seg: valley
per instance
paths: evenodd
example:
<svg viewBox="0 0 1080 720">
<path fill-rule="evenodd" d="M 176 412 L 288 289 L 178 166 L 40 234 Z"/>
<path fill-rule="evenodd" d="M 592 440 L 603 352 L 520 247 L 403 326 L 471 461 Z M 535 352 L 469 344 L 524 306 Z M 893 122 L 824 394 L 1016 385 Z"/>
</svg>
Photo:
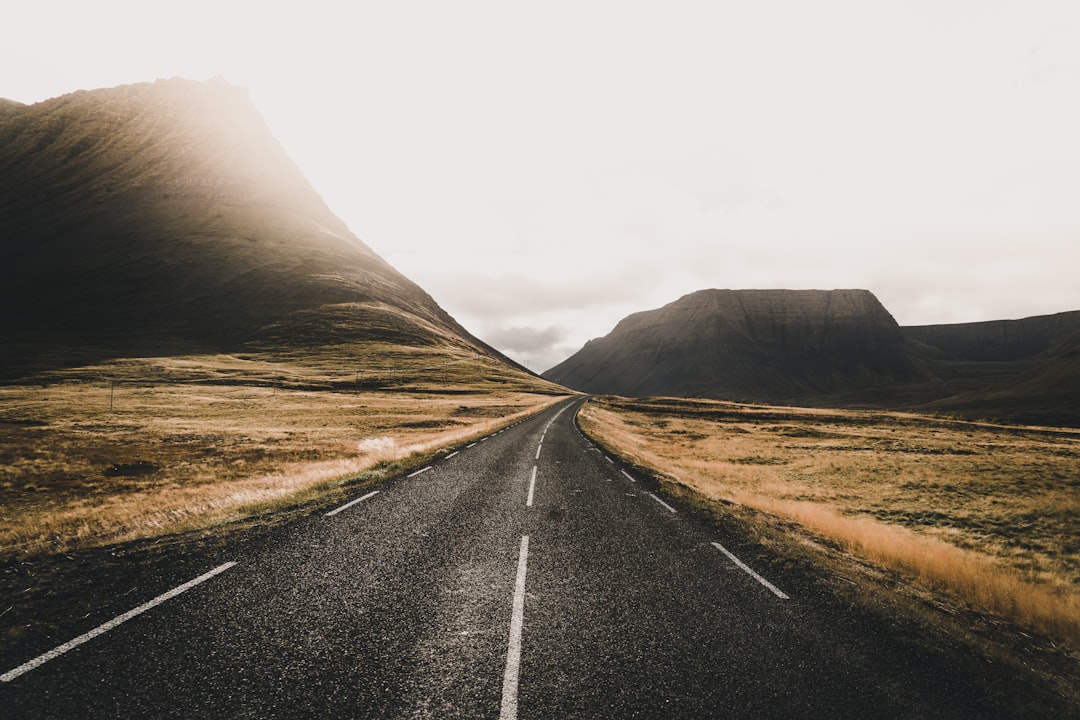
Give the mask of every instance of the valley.
<svg viewBox="0 0 1080 720">
<path fill-rule="evenodd" d="M 378 717 L 518 717 L 569 717 L 838 716 L 1055 717 L 1080 706 L 1080 479 L 1080 313 L 944 326 L 902 327 L 869 290 L 700 290 L 656 310 L 637 312 L 540 376 L 472 334 L 419 286 L 382 259 L 335 216 L 278 143 L 242 87 L 175 79 L 68 94 L 32 105 L 0 101 L 0 625 L 1 679 L 30 718 L 78 710 L 104 717 L 124 705 L 132 717 L 354 716 L 357 706 Z"/>
</svg>

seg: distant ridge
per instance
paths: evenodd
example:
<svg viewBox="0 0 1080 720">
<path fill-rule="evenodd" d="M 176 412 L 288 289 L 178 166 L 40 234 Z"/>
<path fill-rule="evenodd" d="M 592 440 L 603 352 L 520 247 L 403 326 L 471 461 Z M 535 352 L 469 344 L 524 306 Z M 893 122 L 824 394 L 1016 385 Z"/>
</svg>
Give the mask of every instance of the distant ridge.
<svg viewBox="0 0 1080 720">
<path fill-rule="evenodd" d="M 1080 310 L 1021 319 L 942 325 L 903 327 L 904 336 L 924 357 L 947 392 L 927 399 L 924 408 L 958 412 L 974 417 L 999 417 L 1019 422 L 1080 426 Z"/>
<path fill-rule="evenodd" d="M 687 295 L 661 309 L 633 314 L 619 323 L 609 336 L 588 342 L 580 352 L 543 375 L 583 391 L 629 395 L 674 394 L 774 402 L 813 394 L 830 394 L 917 377 L 921 372 L 907 351 L 902 333 L 890 314 L 870 292 L 863 290 L 704 290 Z"/>
<path fill-rule="evenodd" d="M 883 407 L 957 412 L 973 416 L 1067 425 L 1080 425 L 1080 312 L 1013 321 L 903 328 L 868 290 L 702 290 L 658 309 L 633 314 L 618 323 L 608 336 L 590 341 L 577 353 L 542 375 L 579 391 L 630 396 L 666 395 L 805 405 Z"/>
<path fill-rule="evenodd" d="M 243 89 L 219 80 L 204 82 L 175 79 L 68 94 L 32 105 L 0 102 L 0 313 L 0 378 L 54 365 L 80 363 L 113 356 L 232 350 L 252 344 L 287 347 L 301 338 L 308 344 L 341 343 L 374 339 L 412 344 L 455 343 L 507 360 L 467 332 L 418 287 L 377 256 L 334 216 L 278 143 Z"/>
</svg>

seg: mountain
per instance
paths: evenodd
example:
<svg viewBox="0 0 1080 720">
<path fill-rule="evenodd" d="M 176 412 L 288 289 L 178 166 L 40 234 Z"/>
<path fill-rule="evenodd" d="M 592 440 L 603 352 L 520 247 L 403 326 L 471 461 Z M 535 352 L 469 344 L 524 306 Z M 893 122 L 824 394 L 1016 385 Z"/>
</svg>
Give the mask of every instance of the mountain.
<svg viewBox="0 0 1080 720">
<path fill-rule="evenodd" d="M 627 316 L 608 336 L 588 342 L 580 351 L 542 376 L 581 391 L 632 396 L 667 395 L 821 406 L 878 407 L 944 412 L 1038 424 L 1080 425 L 1080 312 L 994 322 L 901 328 L 878 300 L 867 290 L 704 290 L 684 297 L 664 307 Z"/>
<path fill-rule="evenodd" d="M 0 377 L 12 377 L 38 369 L 114 357 L 231 350 L 255 346 L 322 345 L 374 340 L 420 345 L 450 342 L 507 360 L 468 333 L 425 292 L 382 260 L 333 215 L 274 137 L 244 90 L 217 79 L 207 82 L 174 79 L 99 90 L 77 92 L 30 105 L 0 101 L 0 349 Z"/>
<path fill-rule="evenodd" d="M 660 309 L 629 315 L 606 337 L 590 341 L 575 355 L 543 374 L 547 378 L 582 391 L 637 396 L 662 394 L 772 402 L 843 393 L 920 378 L 926 373 L 911 353 L 895 320 L 870 292 L 863 290 L 704 290 L 686 296 Z"/>
<path fill-rule="evenodd" d="M 960 324 L 903 327 L 903 335 L 926 359 L 927 364 L 943 382 L 949 393 L 926 402 L 925 408 L 960 412 L 974 416 L 1000 417 L 1022 422 L 1062 425 L 1080 425 L 1080 311 L 1019 319 Z"/>
</svg>

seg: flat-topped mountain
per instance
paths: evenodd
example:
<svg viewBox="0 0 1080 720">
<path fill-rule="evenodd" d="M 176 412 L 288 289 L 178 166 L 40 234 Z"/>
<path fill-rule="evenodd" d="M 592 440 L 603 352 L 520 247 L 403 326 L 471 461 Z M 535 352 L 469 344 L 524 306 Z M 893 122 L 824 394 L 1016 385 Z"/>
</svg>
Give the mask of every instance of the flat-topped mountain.
<svg viewBox="0 0 1080 720">
<path fill-rule="evenodd" d="M 545 373 L 544 377 L 581 391 L 632 396 L 666 395 L 809 405 L 883 407 L 943 411 L 1025 422 L 1070 425 L 1080 422 L 1080 312 L 996 322 L 902 328 L 872 294 L 865 290 L 703 290 L 660 308 L 627 316 L 608 336 L 588 342 L 579 352 Z"/>
<path fill-rule="evenodd" d="M 101 90 L 81 91 L 35 104 L 0 102 L 0 343 L 3 347 L 0 375 L 18 374 L 23 369 L 123 355 L 234 349 L 248 344 L 322 344 L 378 339 L 415 344 L 449 342 L 473 346 L 480 352 L 498 355 L 463 329 L 423 291 L 362 244 L 328 208 L 274 138 L 244 90 L 221 81 L 198 82 L 174 79 Z"/>
<path fill-rule="evenodd" d="M 874 296 L 866 290 L 704 290 L 686 296 L 660 309 L 634 314 L 621 321 L 608 336 L 588 342 L 581 351 L 543 375 L 548 378 L 582 391 L 640 396 L 662 394 L 765 401 L 779 401 L 799 397 L 847 392 L 855 389 L 913 379 L 924 374 L 910 354 L 898 324 Z"/>
</svg>

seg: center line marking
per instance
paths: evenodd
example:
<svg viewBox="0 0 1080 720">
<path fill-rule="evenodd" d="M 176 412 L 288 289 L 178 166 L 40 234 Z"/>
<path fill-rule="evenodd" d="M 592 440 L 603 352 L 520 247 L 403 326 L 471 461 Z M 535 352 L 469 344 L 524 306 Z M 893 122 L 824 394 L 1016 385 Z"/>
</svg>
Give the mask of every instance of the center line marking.
<svg viewBox="0 0 1080 720">
<path fill-rule="evenodd" d="M 431 466 L 427 466 L 410 474 L 407 477 L 411 478 L 419 475 L 433 468 Z"/>
<path fill-rule="evenodd" d="M 343 511 L 357 504 L 370 498 L 379 493 L 377 490 L 369 493 L 359 498 L 353 500 L 335 509 L 324 514 L 328 517 L 334 516 Z"/>
<path fill-rule="evenodd" d="M 539 459 L 542 446 L 542 444 L 538 446 L 535 458 L 537 460 Z"/>
<path fill-rule="evenodd" d="M 94 629 L 67 642 L 1 675 L 0 681 L 8 682 L 30 671 L 94 638 L 107 632 L 125 622 L 171 599 L 205 581 L 210 579 L 236 565 L 238 563 L 230 561 L 155 598 L 137 607 L 110 620 Z"/>
<path fill-rule="evenodd" d="M 516 720 L 518 701 L 518 682 L 519 678 L 524 608 L 529 536 L 525 534 L 521 541 L 514 596 L 506 665 L 504 673 L 500 715 L 500 720 Z"/>
<path fill-rule="evenodd" d="M 785 600 L 790 598 L 767 580 L 750 568 L 720 544 L 716 542 L 710 543 L 727 556 L 735 564 L 772 592 L 779 598 Z"/>
<path fill-rule="evenodd" d="M 653 493 L 648 493 L 653 499 L 672 513 L 677 513 L 676 509 L 671 506 L 664 501 Z"/>
<path fill-rule="evenodd" d="M 531 507 L 533 504 L 534 491 L 537 473 L 537 466 L 534 465 L 527 496 L 526 507 Z"/>
<path fill-rule="evenodd" d="M 621 470 L 622 474 L 632 482 L 636 482 L 634 478 L 624 470 Z"/>
</svg>

